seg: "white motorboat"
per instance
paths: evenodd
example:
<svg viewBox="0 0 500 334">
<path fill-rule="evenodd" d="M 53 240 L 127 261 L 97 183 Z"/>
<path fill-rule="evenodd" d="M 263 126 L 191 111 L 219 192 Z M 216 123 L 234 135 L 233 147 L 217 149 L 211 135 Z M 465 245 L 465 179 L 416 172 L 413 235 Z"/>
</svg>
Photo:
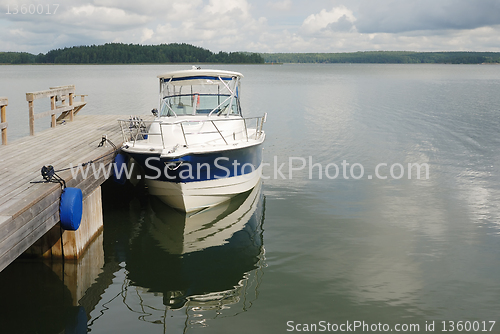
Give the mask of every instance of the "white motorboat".
<svg viewBox="0 0 500 334">
<path fill-rule="evenodd" d="M 262 147 L 265 137 L 263 126 L 267 115 L 256 117 L 243 117 L 240 102 L 240 80 L 244 76 L 239 72 L 195 69 L 172 72 L 158 76 L 160 83 L 160 109 L 152 111 L 156 116 L 153 121 L 145 121 L 135 117 L 128 120 L 120 120 L 124 139 L 122 149 L 140 165 L 150 194 L 158 196 L 165 203 L 177 209 L 187 212 L 199 210 L 219 204 L 238 194 L 251 190 L 260 181 L 262 165 Z"/>
</svg>

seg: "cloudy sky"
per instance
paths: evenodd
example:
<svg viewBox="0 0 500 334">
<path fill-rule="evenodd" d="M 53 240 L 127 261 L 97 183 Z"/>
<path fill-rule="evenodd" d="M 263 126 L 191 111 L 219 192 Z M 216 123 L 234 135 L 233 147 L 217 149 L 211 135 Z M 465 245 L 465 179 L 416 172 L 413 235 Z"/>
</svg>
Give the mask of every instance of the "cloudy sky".
<svg viewBox="0 0 500 334">
<path fill-rule="evenodd" d="M 284 52 L 341 52 L 375 50 L 447 51 L 500 51 L 500 0 L 279 0 L 63 0 L 0 0 L 0 51 L 24 51 L 33 53 L 46 52 L 54 48 L 115 42 L 140 44 L 185 43 L 203 47 L 215 52 L 221 51 Z"/>
</svg>

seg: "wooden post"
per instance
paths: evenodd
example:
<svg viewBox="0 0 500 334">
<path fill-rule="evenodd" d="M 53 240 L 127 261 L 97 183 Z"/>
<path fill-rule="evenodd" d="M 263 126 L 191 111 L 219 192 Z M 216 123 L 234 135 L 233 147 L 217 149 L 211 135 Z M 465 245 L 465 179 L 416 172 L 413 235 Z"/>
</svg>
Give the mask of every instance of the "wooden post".
<svg viewBox="0 0 500 334">
<path fill-rule="evenodd" d="M 34 120 L 35 122 L 34 113 L 34 109 L 33 100 L 27 102 L 29 102 L 29 119 L 30 135 L 33 136 L 34 136 L 35 128 Z"/>
<path fill-rule="evenodd" d="M 0 123 L 6 123 L 6 107 L 7 106 L 3 105 L 0 107 L 1 109 L 1 118 Z M 2 139 L 2 145 L 7 145 L 7 129 L 2 127 L 1 133 Z"/>
<path fill-rule="evenodd" d="M 51 104 L 51 109 L 53 113 L 51 116 L 51 127 L 54 128 L 56 127 L 56 117 L 55 113 L 56 105 L 55 96 L 51 96 L 50 98 Z"/>
<path fill-rule="evenodd" d="M 7 130 L 6 111 L 6 107 L 8 104 L 8 99 L 6 98 L 0 98 L 0 125 L 1 131 L 2 143 L 3 145 L 7 145 Z"/>
<path fill-rule="evenodd" d="M 99 186 L 83 200 L 83 211 L 82 220 L 79 228 L 75 231 L 70 231 L 64 230 L 62 234 L 62 240 L 55 243 L 51 250 L 52 258 L 78 259 L 83 253 L 90 243 L 98 234 L 102 230 L 103 226 L 102 201 L 101 198 L 101 187 Z"/>
<path fill-rule="evenodd" d="M 104 264 L 103 234 L 101 230 L 96 237 L 89 244 L 84 253 L 79 257 L 77 261 L 53 261 L 53 266 L 58 263 L 63 272 L 64 282 L 71 294 L 73 302 L 73 306 L 80 306 L 79 301 L 84 297 L 86 292 L 96 280 L 101 272 Z"/>
<path fill-rule="evenodd" d="M 73 105 L 73 93 L 69 93 L 69 106 L 72 107 Z M 71 109 L 70 114 L 70 121 L 72 122 L 74 118 L 74 109 Z"/>
</svg>

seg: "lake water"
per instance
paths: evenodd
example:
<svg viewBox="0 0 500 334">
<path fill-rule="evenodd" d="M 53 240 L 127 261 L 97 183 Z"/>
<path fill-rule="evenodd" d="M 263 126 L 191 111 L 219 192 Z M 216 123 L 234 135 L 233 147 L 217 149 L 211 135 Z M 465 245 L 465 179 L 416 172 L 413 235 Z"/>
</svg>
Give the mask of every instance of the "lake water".
<svg viewBox="0 0 500 334">
<path fill-rule="evenodd" d="M 393 331 L 432 332 L 500 332 L 500 65 L 328 65 L 306 64 L 302 65 L 248 65 L 204 66 L 243 72 L 242 103 L 246 117 L 267 114 L 263 189 L 239 198 L 213 215 L 186 219 L 141 191 L 127 192 L 108 183 L 104 187 L 104 229 L 102 239 L 103 258 L 86 265 L 101 272 L 82 299 L 74 301 L 58 275 L 40 262 L 17 261 L 1 273 L 0 323 L 7 333 L 279 333 L 295 330 Z M 0 96 L 8 96 L 9 141 L 28 134 L 28 109 L 24 93 L 59 85 L 76 84 L 77 94 L 88 94 L 88 105 L 80 112 L 128 115 L 145 114 L 157 105 L 157 74 L 190 66 L 139 65 L 135 66 L 0 66 Z M 212 232 L 191 239 L 187 230 L 209 221 Z M 37 122 L 39 130 L 47 127 L 48 118 Z M 42 104 L 38 112 L 50 107 Z"/>
</svg>

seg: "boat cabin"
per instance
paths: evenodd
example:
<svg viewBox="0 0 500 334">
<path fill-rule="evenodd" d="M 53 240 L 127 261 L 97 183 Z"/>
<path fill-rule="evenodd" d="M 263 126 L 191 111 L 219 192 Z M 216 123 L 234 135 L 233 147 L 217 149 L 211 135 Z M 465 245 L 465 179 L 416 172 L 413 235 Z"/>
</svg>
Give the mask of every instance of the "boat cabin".
<svg viewBox="0 0 500 334">
<path fill-rule="evenodd" d="M 163 117 L 194 116 L 198 115 L 215 116 L 241 116 L 241 111 L 239 98 L 240 88 L 240 80 L 243 76 L 241 73 L 228 71 L 195 69 L 189 70 L 172 72 L 158 76 L 160 83 L 160 107 L 158 116 Z"/>
</svg>

